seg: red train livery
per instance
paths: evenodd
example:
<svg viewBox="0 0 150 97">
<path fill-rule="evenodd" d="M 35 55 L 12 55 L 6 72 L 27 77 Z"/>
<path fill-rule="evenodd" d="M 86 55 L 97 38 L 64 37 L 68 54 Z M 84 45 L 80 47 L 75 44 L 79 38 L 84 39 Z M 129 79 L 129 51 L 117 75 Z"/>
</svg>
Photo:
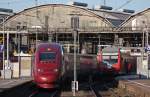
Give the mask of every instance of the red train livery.
<svg viewBox="0 0 150 97">
<path fill-rule="evenodd" d="M 100 49 L 98 54 L 97 55 L 98 68 L 101 73 L 104 74 L 119 74 L 121 71 L 122 62 L 121 61 L 121 56 L 120 49 L 118 49 L 118 51 L 117 56 L 118 54 L 117 59 L 103 59 L 102 50 Z M 110 57 L 109 55 L 108 57 Z"/>
<path fill-rule="evenodd" d="M 65 71 L 65 66 L 63 60 L 64 62 L 63 57 L 63 50 L 61 45 L 56 43 L 40 43 L 37 47 L 35 54 L 34 62 L 33 67 L 33 80 L 37 85 L 38 86 L 41 88 L 56 88 L 58 85 L 59 81 L 61 81 L 61 79 L 64 75 Z"/>
</svg>

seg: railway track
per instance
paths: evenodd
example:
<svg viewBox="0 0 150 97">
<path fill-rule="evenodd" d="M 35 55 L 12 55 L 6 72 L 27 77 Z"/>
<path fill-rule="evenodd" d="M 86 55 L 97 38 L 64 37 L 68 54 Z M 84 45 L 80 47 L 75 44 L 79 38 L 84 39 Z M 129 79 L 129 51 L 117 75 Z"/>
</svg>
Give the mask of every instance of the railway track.
<svg viewBox="0 0 150 97">
<path fill-rule="evenodd" d="M 94 82 L 92 83 L 92 87 L 96 95 L 96 97 L 136 97 L 134 95 L 129 93 L 129 92 L 122 89 L 117 88 L 115 80 L 108 82 L 103 81 L 99 82 Z"/>
<path fill-rule="evenodd" d="M 90 88 L 93 93 L 94 97 L 102 97 L 99 93 L 99 92 L 95 87 L 95 85 L 94 87 L 95 83 L 90 75 L 89 80 L 90 85 L 89 83 L 90 87 Z"/>
<path fill-rule="evenodd" d="M 83 76 L 82 79 L 84 80 L 78 80 L 79 82 L 79 91 L 76 92 L 76 97 L 135 97 L 137 96 L 132 96 L 132 94 L 130 94 L 126 91 L 120 91 L 120 89 L 115 89 L 117 88 L 117 84 L 115 83 L 113 79 L 109 79 L 97 76 L 101 79 L 97 79 L 91 76 L 88 78 Z M 71 84 L 72 83 L 68 82 L 68 79 L 64 81 L 66 84 L 63 83 L 63 84 L 60 89 L 47 90 L 39 89 L 33 83 L 29 83 L 27 84 L 12 90 L 7 92 L 1 95 L 3 96 L 0 97 L 73 97 L 73 95 L 71 89 Z M 71 82 L 71 79 L 70 80 Z"/>
<path fill-rule="evenodd" d="M 90 88 L 92 92 L 94 97 L 103 97 L 97 92 L 99 91 L 95 90 L 93 86 L 90 86 Z"/>
<path fill-rule="evenodd" d="M 127 97 L 125 96 L 119 96 L 121 95 L 117 93 L 115 89 L 117 84 L 116 84 L 115 80 L 111 79 L 103 78 L 99 80 L 98 78 L 98 80 L 94 78 L 93 79 L 91 75 L 85 82 L 85 77 L 83 77 L 83 81 L 80 80 L 79 85 L 79 91 L 76 92 L 76 96 L 74 97 Z M 71 89 L 62 89 L 66 86 L 71 87 L 67 84 L 65 84 L 65 86 L 60 90 L 54 90 L 50 91 L 49 89 L 49 91 L 41 90 L 37 89 L 39 90 L 35 90 L 27 97 L 73 97 L 73 95 L 71 91 Z M 133 97 L 131 96 L 126 96 L 129 97 Z"/>
<path fill-rule="evenodd" d="M 109 87 L 109 83 L 108 84 L 103 86 L 106 89 L 108 90 L 107 93 L 105 94 L 105 97 L 110 97 L 110 96 L 113 96 L 113 97 L 119 97 L 119 95 L 114 91 L 115 90 Z M 106 95 L 107 94 L 107 95 Z"/>
<path fill-rule="evenodd" d="M 60 97 L 58 96 L 60 92 L 57 90 L 53 91 L 43 90 L 38 90 L 33 92 L 28 96 L 31 97 Z"/>
<path fill-rule="evenodd" d="M 93 81 L 92 76 L 90 76 L 88 81 L 83 83 L 79 84 L 79 91 L 81 92 L 78 92 L 79 97 L 102 97 L 99 93 L 99 91 L 95 88 L 96 82 Z M 81 91 L 84 91 L 84 95 L 83 96 Z M 97 85 L 98 85 L 98 84 L 97 83 Z"/>
<path fill-rule="evenodd" d="M 115 82 L 113 79 L 111 82 L 111 79 L 108 83 L 107 80 L 106 78 L 106 80 L 104 79 L 100 81 L 96 81 L 94 82 L 92 78 L 89 79 L 90 87 L 91 90 L 95 96 L 93 97 L 119 97 L 121 96 L 117 95 L 113 88 L 115 87 Z"/>
<path fill-rule="evenodd" d="M 119 96 L 118 96 L 114 90 L 112 90 L 114 89 L 109 86 L 110 85 L 114 83 L 106 83 L 102 84 L 98 82 L 92 84 L 94 85 L 92 86 L 94 91 L 96 95 L 96 97 L 121 97 Z"/>
</svg>

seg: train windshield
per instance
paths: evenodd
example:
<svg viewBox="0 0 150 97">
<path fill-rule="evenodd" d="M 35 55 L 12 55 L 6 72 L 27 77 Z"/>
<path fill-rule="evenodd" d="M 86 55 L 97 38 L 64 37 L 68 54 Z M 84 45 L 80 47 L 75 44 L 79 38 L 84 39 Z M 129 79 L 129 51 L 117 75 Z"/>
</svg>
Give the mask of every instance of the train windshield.
<svg viewBox="0 0 150 97">
<path fill-rule="evenodd" d="M 117 59 L 112 59 L 108 60 L 104 60 L 104 63 L 108 64 L 106 65 L 111 65 L 112 67 L 112 65 L 117 63 Z"/>
<path fill-rule="evenodd" d="M 41 52 L 40 55 L 40 61 L 45 61 L 54 60 L 56 56 L 56 53 L 54 52 Z"/>
</svg>

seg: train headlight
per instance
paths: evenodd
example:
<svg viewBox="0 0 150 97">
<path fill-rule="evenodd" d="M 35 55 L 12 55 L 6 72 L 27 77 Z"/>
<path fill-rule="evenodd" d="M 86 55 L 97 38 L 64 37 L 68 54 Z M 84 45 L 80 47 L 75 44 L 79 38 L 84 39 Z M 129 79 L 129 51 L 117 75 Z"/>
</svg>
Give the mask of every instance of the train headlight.
<svg viewBox="0 0 150 97">
<path fill-rule="evenodd" d="M 40 78 L 45 81 L 48 79 L 44 77 Z"/>
<path fill-rule="evenodd" d="M 54 72 L 58 72 L 58 69 L 54 69 Z"/>
<path fill-rule="evenodd" d="M 41 69 L 37 69 L 38 72 L 43 72 L 43 70 Z"/>
</svg>

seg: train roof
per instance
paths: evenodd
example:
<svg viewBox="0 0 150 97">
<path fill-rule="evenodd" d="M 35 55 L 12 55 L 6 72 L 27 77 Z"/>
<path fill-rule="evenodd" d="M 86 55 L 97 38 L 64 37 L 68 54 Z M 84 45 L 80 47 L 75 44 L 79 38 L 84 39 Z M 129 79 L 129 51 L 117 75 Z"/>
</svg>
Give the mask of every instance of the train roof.
<svg viewBox="0 0 150 97">
<path fill-rule="evenodd" d="M 118 53 L 118 49 L 120 48 L 113 46 L 109 46 L 105 48 L 101 51 L 104 53 Z"/>
<path fill-rule="evenodd" d="M 51 43 L 45 42 L 47 43 L 39 43 L 37 49 L 41 48 L 42 46 L 42 48 L 45 47 L 50 46 L 56 48 L 60 48 L 61 46 L 61 44 L 57 43 Z"/>
</svg>

